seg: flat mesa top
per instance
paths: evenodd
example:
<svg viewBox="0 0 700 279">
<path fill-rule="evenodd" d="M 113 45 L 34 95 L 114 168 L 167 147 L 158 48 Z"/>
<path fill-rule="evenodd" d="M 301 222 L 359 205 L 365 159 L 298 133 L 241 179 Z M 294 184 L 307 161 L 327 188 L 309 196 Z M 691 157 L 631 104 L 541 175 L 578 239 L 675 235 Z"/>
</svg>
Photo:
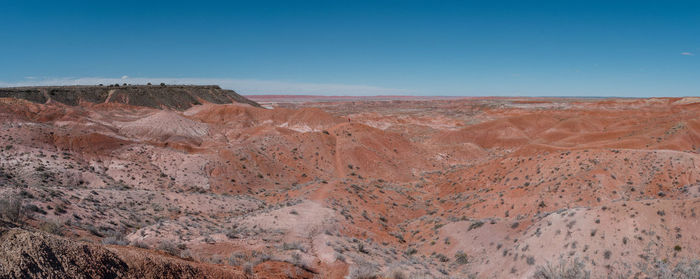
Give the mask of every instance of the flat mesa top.
<svg viewBox="0 0 700 279">
<path fill-rule="evenodd" d="M 72 106 L 78 106 L 81 102 L 98 103 L 121 103 L 130 105 L 166 109 L 184 110 L 196 105 L 206 102 L 218 104 L 243 103 L 258 107 L 260 105 L 230 90 L 223 89 L 215 85 L 122 85 L 92 86 L 75 85 L 71 86 L 47 86 L 0 88 L 0 98 L 13 98 L 22 99 L 37 103 L 43 103 L 56 102 Z"/>
</svg>

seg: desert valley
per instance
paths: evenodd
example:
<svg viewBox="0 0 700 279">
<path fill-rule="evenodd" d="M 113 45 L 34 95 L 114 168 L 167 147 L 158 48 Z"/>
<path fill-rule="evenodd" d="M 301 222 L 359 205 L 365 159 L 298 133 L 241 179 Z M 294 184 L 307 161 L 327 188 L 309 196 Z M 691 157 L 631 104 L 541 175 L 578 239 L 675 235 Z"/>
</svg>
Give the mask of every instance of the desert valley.
<svg viewBox="0 0 700 279">
<path fill-rule="evenodd" d="M 0 278 L 698 278 L 700 271 L 700 140 L 700 98 L 485 98 L 394 97 L 242 96 L 217 86 L 113 85 L 91 86 L 0 88 Z"/>
</svg>

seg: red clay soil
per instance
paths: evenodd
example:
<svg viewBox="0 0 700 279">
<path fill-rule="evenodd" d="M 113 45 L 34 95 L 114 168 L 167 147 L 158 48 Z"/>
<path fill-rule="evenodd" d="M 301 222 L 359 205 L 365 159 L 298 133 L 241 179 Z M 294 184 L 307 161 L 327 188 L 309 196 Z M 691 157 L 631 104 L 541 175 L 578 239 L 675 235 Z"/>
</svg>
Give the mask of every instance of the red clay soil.
<svg viewBox="0 0 700 279">
<path fill-rule="evenodd" d="M 213 278 L 292 278 L 434 277 L 529 278 L 549 265 L 580 263 L 594 277 L 659 277 L 699 258 L 700 242 L 692 233 L 700 229 L 696 210 L 700 204 L 700 101 L 695 98 L 618 99 L 505 98 L 431 99 L 382 98 L 346 100 L 305 98 L 293 100 L 282 96 L 262 98 L 272 110 L 243 104 L 216 104 L 204 101 L 183 111 L 169 110 L 111 103 L 70 105 L 53 102 L 42 104 L 0 97 L 0 196 L 5 201 L 18 200 L 27 213 L 6 223 L 56 234 L 73 243 L 86 240 L 91 248 L 127 265 L 126 271 L 148 277 L 207 276 Z M 24 269 L 9 260 L 0 270 L 5 275 Z M 81 273 L 64 273 L 69 277 L 102 268 L 83 264 Z"/>
</svg>

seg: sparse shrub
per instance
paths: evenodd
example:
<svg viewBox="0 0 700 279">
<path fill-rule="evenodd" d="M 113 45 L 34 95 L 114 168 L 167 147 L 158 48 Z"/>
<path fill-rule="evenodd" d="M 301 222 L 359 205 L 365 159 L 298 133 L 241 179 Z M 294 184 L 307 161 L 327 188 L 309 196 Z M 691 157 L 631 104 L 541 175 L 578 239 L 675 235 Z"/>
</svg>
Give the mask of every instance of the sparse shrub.
<svg viewBox="0 0 700 279">
<path fill-rule="evenodd" d="M 364 262 L 360 262 L 350 268 L 349 277 L 351 279 L 379 279 L 378 271 L 377 267 L 369 263 Z"/>
<path fill-rule="evenodd" d="M 203 260 L 203 261 L 214 264 L 221 264 L 223 263 L 223 259 L 218 255 L 216 254 L 204 259 Z M 188 253 L 184 253 L 184 251 L 180 253 L 180 256 L 190 254 Z"/>
<path fill-rule="evenodd" d="M 467 264 L 468 262 L 468 257 L 466 253 L 460 250 L 455 253 L 455 263 L 462 265 Z"/>
<path fill-rule="evenodd" d="M 57 222 L 51 221 L 42 222 L 40 226 L 39 224 L 39 229 L 43 231 L 48 233 L 57 235 L 62 236 L 63 234 L 64 228 L 63 230 L 63 225 Z"/>
<path fill-rule="evenodd" d="M 230 239 L 235 239 L 239 238 L 240 230 L 236 227 L 234 225 L 234 227 L 230 229 L 226 232 L 226 236 Z"/>
<path fill-rule="evenodd" d="M 24 212 L 22 207 L 22 203 L 21 199 L 17 196 L 14 195 L 7 198 L 0 199 L 0 218 L 13 222 L 21 222 L 24 217 Z"/>
<path fill-rule="evenodd" d="M 687 260 L 681 262 L 677 264 L 673 271 L 675 278 L 681 278 L 685 279 L 696 278 L 700 278 L 700 260 L 693 260 L 691 261 Z"/>
<path fill-rule="evenodd" d="M 372 222 L 371 218 L 368 215 L 367 211 L 363 210 L 362 214 L 363 218 L 364 218 L 369 221 Z"/>
<path fill-rule="evenodd" d="M 418 252 L 416 248 L 410 247 L 412 248 L 408 248 L 405 252 L 405 254 L 411 256 L 409 255 L 413 255 L 417 253 Z"/>
<path fill-rule="evenodd" d="M 234 252 L 233 254 L 232 252 L 228 258 L 228 264 L 232 266 L 238 266 L 242 265 L 242 262 L 245 258 L 246 260 L 246 255 L 244 253 L 240 252 Z"/>
<path fill-rule="evenodd" d="M 301 255 L 298 253 L 293 253 L 291 256 L 292 260 L 292 264 L 294 264 L 296 266 L 304 266 L 302 260 Z"/>
<path fill-rule="evenodd" d="M 129 244 L 129 242 L 124 238 L 124 234 L 120 231 L 114 231 L 110 230 L 104 234 L 109 235 L 101 240 L 103 244 L 114 245 L 119 245 L 124 246 Z"/>
<path fill-rule="evenodd" d="M 181 250 L 179 257 L 185 259 L 190 259 L 191 261 L 192 257 L 191 254 L 189 250 Z M 217 255 L 217 264 L 222 264 L 223 260 Z"/>
<path fill-rule="evenodd" d="M 212 244 L 216 242 L 210 235 L 208 235 L 204 237 L 204 242 L 208 244 Z"/>
<path fill-rule="evenodd" d="M 341 254 L 336 252 L 335 256 L 337 261 L 345 262 L 346 259 L 344 255 Z"/>
<path fill-rule="evenodd" d="M 130 243 L 132 246 L 144 249 L 148 249 L 149 247 L 148 245 L 141 241 L 138 241 L 138 240 Z"/>
<path fill-rule="evenodd" d="M 174 256 L 178 256 L 180 254 L 180 250 L 173 242 L 166 240 L 162 240 L 164 241 L 161 241 L 158 247 L 158 250 L 160 250 L 166 253 Z"/>
<path fill-rule="evenodd" d="M 398 269 L 393 269 L 389 274 L 388 278 L 393 279 L 408 279 L 409 277 L 402 271 Z"/>
<path fill-rule="evenodd" d="M 480 221 L 474 221 L 476 222 L 472 222 L 469 227 L 468 230 L 471 230 L 476 229 L 482 226 L 483 226 L 484 222 Z"/>
<path fill-rule="evenodd" d="M 29 218 L 33 218 L 34 213 L 38 213 L 44 215 L 48 214 L 47 213 L 46 211 L 36 205 L 32 204 L 27 204 L 29 205 L 25 205 L 23 208 L 24 217 Z"/>
<path fill-rule="evenodd" d="M 296 242 L 289 243 L 285 242 L 284 244 L 283 242 L 283 250 L 298 250 L 304 252 L 306 252 L 304 248 L 300 243 Z"/>
<path fill-rule="evenodd" d="M 106 245 L 117 245 L 124 246 L 128 244 L 128 240 L 127 242 L 123 237 L 112 236 L 110 236 L 102 239 L 102 243 Z"/>
<path fill-rule="evenodd" d="M 57 215 L 65 214 L 67 212 L 64 205 L 62 204 L 58 204 L 54 209 L 54 213 Z"/>
<path fill-rule="evenodd" d="M 585 270 L 585 264 L 579 259 L 575 259 L 569 263 L 563 260 L 557 265 L 553 265 L 550 263 L 548 263 L 543 266 L 538 266 L 533 276 L 534 279 L 590 279 L 590 271 Z"/>
<path fill-rule="evenodd" d="M 401 233 L 396 232 L 393 232 L 389 234 L 393 236 L 400 242 L 403 243 L 405 243 L 405 239 L 404 239 L 403 235 L 399 234 Z"/>
<path fill-rule="evenodd" d="M 184 243 L 179 243 L 177 246 L 177 247 L 179 250 L 183 250 L 187 249 L 187 245 Z"/>
<path fill-rule="evenodd" d="M 357 249 L 359 252 L 367 254 L 369 251 L 365 248 L 363 243 L 361 242 L 359 242 L 357 246 Z"/>
<path fill-rule="evenodd" d="M 255 274 L 254 273 L 253 267 L 254 267 L 253 263 L 249 263 L 251 262 L 245 264 L 244 269 L 245 274 L 250 276 Z M 163 84 L 162 86 L 164 86 Z"/>
<path fill-rule="evenodd" d="M 692 260 L 684 259 L 673 267 L 665 260 L 653 260 L 650 262 L 640 264 L 640 270 L 647 275 L 646 278 L 662 278 L 685 279 L 691 279 L 700 278 L 700 260 Z"/>
<path fill-rule="evenodd" d="M 86 224 L 84 227 L 85 230 L 89 232 L 93 235 L 96 236 L 101 237 L 105 236 L 103 234 L 98 228 L 91 224 Z"/>
</svg>

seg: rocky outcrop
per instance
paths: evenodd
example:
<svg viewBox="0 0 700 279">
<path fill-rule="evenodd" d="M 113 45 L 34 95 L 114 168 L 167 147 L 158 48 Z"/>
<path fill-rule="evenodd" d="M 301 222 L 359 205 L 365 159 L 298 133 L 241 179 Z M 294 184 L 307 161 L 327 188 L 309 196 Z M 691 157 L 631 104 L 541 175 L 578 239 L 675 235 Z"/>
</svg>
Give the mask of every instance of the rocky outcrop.
<svg viewBox="0 0 700 279">
<path fill-rule="evenodd" d="M 19 229 L 0 230 L 0 277 L 7 278 L 113 278 L 122 277 L 128 272 L 128 266 L 118 256 L 104 248 L 85 243 L 79 243 L 60 238 L 53 237 L 37 232 L 31 232 Z"/>
<path fill-rule="evenodd" d="M 141 249 L 128 247 L 117 247 L 113 249 L 91 243 L 75 241 L 42 232 L 35 232 L 17 228 L 10 229 L 0 229 L 0 278 L 245 278 L 243 272 L 232 267 L 223 267 L 187 261 Z"/>
<path fill-rule="evenodd" d="M 185 110 L 191 107 L 205 102 L 217 104 L 240 103 L 247 104 L 260 108 L 259 104 L 244 97 L 231 90 L 222 89 L 218 86 L 195 86 L 165 85 L 161 86 L 141 85 L 127 85 L 125 86 L 64 86 L 30 87 L 0 88 L 0 98 L 16 98 L 28 100 L 37 103 L 56 102 L 72 106 L 78 105 L 82 102 L 95 103 L 121 103 L 130 105 L 164 109 Z"/>
</svg>

